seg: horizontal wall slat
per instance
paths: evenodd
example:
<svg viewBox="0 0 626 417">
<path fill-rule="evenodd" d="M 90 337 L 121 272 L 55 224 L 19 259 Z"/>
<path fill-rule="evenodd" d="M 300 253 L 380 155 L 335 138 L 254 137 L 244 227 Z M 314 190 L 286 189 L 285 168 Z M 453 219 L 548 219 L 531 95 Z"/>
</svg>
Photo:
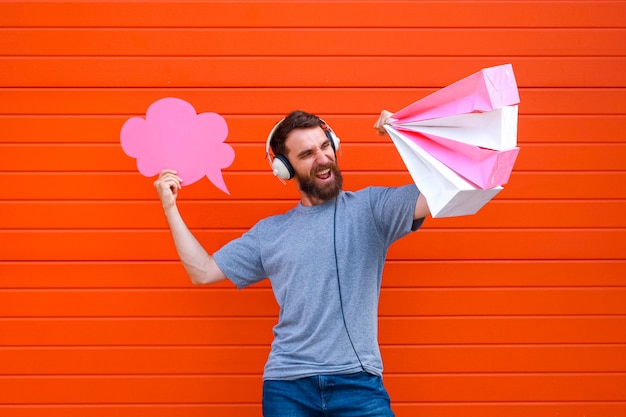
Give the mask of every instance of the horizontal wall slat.
<svg viewBox="0 0 626 417">
<path fill-rule="evenodd" d="M 156 196 L 154 201 L 24 201 L 0 202 L 0 228 L 29 230 L 34 229 L 143 229 L 166 228 L 166 221 Z M 425 222 L 422 229 L 475 228 L 593 228 L 626 227 L 626 219 L 622 214 L 626 212 L 626 200 L 599 200 L 535 201 L 511 200 L 507 201 L 492 201 L 475 215 L 445 218 Z M 285 212 L 297 205 L 296 201 L 210 201 L 180 201 L 179 206 L 188 226 L 192 228 L 211 228 L 238 229 L 251 227 L 262 218 Z"/>
<path fill-rule="evenodd" d="M 517 373 L 558 372 L 623 372 L 626 368 L 626 345 L 505 345 L 497 346 L 477 345 L 419 346 L 389 346 L 383 345 L 381 349 L 386 375 L 399 373 Z"/>
<path fill-rule="evenodd" d="M 4 171 L 22 172 L 59 171 L 97 171 L 101 172 L 122 171 L 137 171 L 135 158 L 126 155 L 118 144 L 84 144 L 80 145 L 66 144 L 32 144 L 0 145 L 0 153 L 4 155 L 5 161 L 0 169 Z M 626 170 L 626 142 L 618 144 L 528 144 L 522 146 L 514 166 L 515 171 L 595 171 Z M 362 144 L 342 143 L 338 161 L 343 171 L 383 171 L 396 170 L 404 164 L 390 138 L 386 137 L 378 144 Z M 231 171 L 261 171 L 268 168 L 268 163 L 265 157 L 265 145 L 260 142 L 256 144 L 231 144 L 235 152 L 235 160 L 227 169 Z"/>
<path fill-rule="evenodd" d="M 6 299 L 0 306 L 0 317 L 231 317 L 275 317 L 278 313 L 278 306 L 270 289 L 239 291 L 233 289 L 189 290 L 98 290 L 0 290 L 0 298 Z M 510 289 L 489 288 L 477 289 L 382 289 L 379 310 L 380 316 L 450 316 L 463 315 L 482 316 L 505 315 L 626 315 L 626 287 L 598 288 L 562 288 L 554 289 L 525 287 Z"/>
<path fill-rule="evenodd" d="M 280 1 L 253 1 L 207 2 L 134 2 L 130 5 L 106 1 L 82 3 L 66 2 L 4 2 L 0 8 L 0 26 L 12 27 L 238 27 L 469 27 L 489 27 L 494 25 L 494 19 L 500 18 L 510 27 L 625 27 L 626 6 L 623 2 L 607 1 L 579 2 L 543 1 L 530 2 L 516 1 L 497 3 L 489 1 L 421 1 L 417 2 L 395 1 L 386 1 L 384 7 L 375 2 L 360 2 L 356 14 L 354 1 L 327 1 L 321 14 L 318 1 L 301 1 L 291 4 Z"/>
<path fill-rule="evenodd" d="M 530 260 L 518 261 L 481 261 L 477 260 L 463 261 L 399 261 L 386 263 L 383 285 L 390 287 L 412 288 L 417 287 L 435 287 L 514 286 L 518 287 L 531 286 L 622 286 L 626 279 L 626 260 L 606 261 L 563 260 L 549 261 L 534 261 Z"/>
<path fill-rule="evenodd" d="M 284 56 L 290 55 L 325 56 L 394 56 L 398 55 L 431 56 L 552 56 L 622 56 L 626 54 L 626 46 L 623 41 L 626 36 L 625 29 L 591 29 L 479 28 L 463 29 L 455 28 L 427 29 L 391 28 L 387 29 L 365 28 L 333 28 L 321 29 L 299 28 L 278 29 L 272 28 L 227 28 L 151 29 L 140 30 L 123 28 L 115 30 L 97 28 L 93 29 L 71 28 L 45 29 L 0 29 L 0 55 L 25 56 L 162 56 Z"/>
<path fill-rule="evenodd" d="M 276 318 L 82 318 L 51 318 L 0 318 L 0 345 L 7 347 L 38 346 L 129 346 L 144 345 L 177 346 L 181 345 L 246 346 L 268 346 L 272 339 L 272 328 L 276 322 Z M 379 326 L 380 344 L 387 345 L 479 344 L 626 344 L 626 316 L 616 316 L 494 316 L 434 317 L 381 317 Z"/>
<path fill-rule="evenodd" d="M 587 375 L 583 374 L 539 374 L 521 375 L 517 374 L 503 375 L 459 375 L 425 375 L 389 376 L 385 381 L 391 394 L 398 401 L 444 401 L 448 402 L 467 401 L 621 401 L 626 393 L 626 374 L 617 373 Z"/>
<path fill-rule="evenodd" d="M 540 289 L 527 287 L 512 289 L 384 289 L 381 294 L 380 311 L 381 316 L 441 316 L 470 315 L 474 316 L 505 315 L 615 315 L 626 314 L 626 288 L 614 288 L 594 289 L 590 288 Z"/>
<path fill-rule="evenodd" d="M 257 374 L 263 367 L 270 347 L 210 346 L 190 347 L 72 347 L 0 348 L 0 375 L 120 375 L 217 374 Z M 488 345 L 382 346 L 381 350 L 386 374 L 428 373 L 499 373 L 574 372 L 626 372 L 626 344 L 611 345 L 510 345 L 492 346 Z"/>
<path fill-rule="evenodd" d="M 585 287 L 626 286 L 626 260 L 607 261 L 571 260 L 538 261 L 524 260 L 517 261 L 475 260 L 455 261 L 451 260 L 426 260 L 422 261 L 388 261 L 385 265 L 383 283 L 384 288 L 396 288 L 461 287 L 465 288 L 486 287 Z M 193 286 L 179 261 L 134 262 L 83 262 L 73 261 L 25 262 L 5 261 L 0 263 L 0 289 L 97 288 L 188 288 Z M 212 286 L 216 288 L 235 288 L 226 281 Z M 268 281 L 264 281 L 254 287 L 269 287 Z"/>
<path fill-rule="evenodd" d="M 33 143 L 44 144 L 119 144 L 121 127 L 130 116 L 46 116 L 0 116 L 0 123 L 3 127 L 5 134 L 0 137 L 0 143 L 6 144 Z M 518 123 L 518 143 L 525 148 L 526 144 L 537 143 L 585 144 L 598 142 L 595 138 L 602 138 L 601 143 L 626 143 L 626 117 L 612 115 L 579 115 L 575 116 L 561 115 L 527 115 L 521 114 Z M 224 115 L 229 129 L 227 144 L 244 143 L 263 144 L 274 123 L 283 116 L 278 114 L 274 116 L 252 115 Z M 374 133 L 373 124 L 379 114 L 368 115 L 325 115 L 325 120 L 331 124 L 343 143 L 381 143 L 381 137 Z M 195 106 L 197 112 L 212 111 L 190 103 Z M 390 110 L 399 110 L 398 106 Z"/>
<path fill-rule="evenodd" d="M 74 347 L 42 348 L 0 348 L 0 375 L 87 375 L 91 374 L 104 375 L 131 375 L 135 374 L 150 375 L 189 374 L 260 374 L 269 352 L 269 346 L 202 346 L 192 347 L 94 347 L 80 348 Z M 607 345 L 594 350 L 612 356 L 612 352 L 618 352 L 621 345 Z M 596 364 L 588 363 L 592 368 L 603 369 L 602 360 Z M 581 353 L 590 351 L 587 349 L 581 348 Z M 575 349 L 571 355 L 577 356 Z"/>
<path fill-rule="evenodd" d="M 0 378 L 0 401 L 9 404 L 43 404 L 144 403 L 194 403 L 255 402 L 261 395 L 261 382 L 258 375 L 248 376 L 173 376 L 153 377 L 149 376 L 125 377 L 44 377 Z M 622 400 L 626 384 L 626 374 L 622 373 L 607 374 L 545 374 L 523 375 L 514 374 L 494 375 L 388 375 L 385 382 L 391 395 L 399 402 L 410 401 L 445 401 L 449 402 L 480 401 L 616 401 Z"/>
<path fill-rule="evenodd" d="M 235 404 L 163 404 L 158 405 L 150 404 L 132 404 L 128 405 L 118 404 L 94 405 L 85 404 L 75 405 L 70 404 L 60 405 L 56 404 L 36 405 L 0 405 L 0 412 L 5 417 L 84 417 L 85 415 L 96 416 L 136 417 L 140 415 L 155 417 L 177 417 L 181 415 L 188 417 L 205 417 L 209 414 L 224 417 L 258 417 L 261 412 L 261 403 Z M 614 409 L 603 406 L 597 406 L 592 409 Z"/>
<path fill-rule="evenodd" d="M 456 417 L 461 414 L 465 417 L 499 417 L 503 416 L 512 417 L 552 417 L 556 415 L 563 417 L 579 417 L 581 412 L 589 416 L 595 415 L 600 416 L 623 415 L 626 411 L 626 402 L 621 401 L 613 402 L 574 402 L 528 402 L 494 403 L 487 402 L 477 403 L 453 403 L 449 402 L 431 403 L 395 403 L 394 410 L 398 417 L 418 416 L 423 417 Z"/>
<path fill-rule="evenodd" d="M 262 385 L 260 375 L 214 376 L 135 376 L 79 377 L 65 376 L 39 378 L 35 377 L 0 377 L 0 402 L 6 404 L 73 404 L 114 403 L 121 404 L 150 403 L 156 404 L 171 403 L 248 403 L 256 401 L 260 398 Z M 37 392 L 42 389 L 46 392 Z M 29 392 L 28 386 L 33 391 Z"/>
<path fill-rule="evenodd" d="M 124 318 L 72 318 L 60 319 L 51 317 L 35 319 L 16 319 L 0 318 L 0 346 L 103 346 L 120 345 L 124 346 L 141 345 L 223 345 L 260 345 L 269 346 L 272 340 L 272 327 L 277 323 L 277 318 L 262 317 L 256 318 Z"/>
<path fill-rule="evenodd" d="M 0 114 L 10 115 L 114 115 L 143 116 L 154 101 L 166 97 L 177 97 L 192 103 L 195 108 L 203 112 L 213 111 L 225 115 L 233 114 L 258 115 L 274 114 L 273 122 L 269 124 L 268 132 L 277 119 L 295 109 L 302 109 L 322 116 L 328 114 L 344 115 L 363 114 L 378 115 L 382 109 L 397 111 L 446 85 L 442 84 L 431 88 L 313 88 L 196 88 L 192 89 L 170 88 L 0 88 Z M 547 115 L 626 115 L 626 88 L 520 88 L 520 114 Z M 459 78 L 457 73 L 450 81 L 455 81 Z M 373 122 L 368 122 L 367 127 L 373 126 Z M 267 139 L 265 133 L 261 141 Z M 593 132 L 584 132 L 589 135 Z"/>
<path fill-rule="evenodd" d="M 571 343 L 621 343 L 626 337 L 625 326 L 626 316 L 546 317 L 524 317 L 514 316 L 492 317 L 467 317 L 399 318 L 381 318 L 379 330 L 381 344 L 471 344 L 494 343 L 498 344 Z"/>
<path fill-rule="evenodd" d="M 166 317 L 276 317 L 278 313 L 278 306 L 270 289 L 239 291 L 235 289 L 209 289 L 201 290 L 197 289 L 179 290 L 148 291 L 144 290 L 116 291 L 101 289 L 88 292 L 80 291 L 0 291 L 0 298 L 4 298 L 4 293 L 10 297 L 0 308 L 0 317 Z"/>
<path fill-rule="evenodd" d="M 145 200 L 156 201 L 153 183 L 156 177 L 146 178 L 137 173 L 77 173 L 11 173 L 0 175 L 0 187 L 3 191 L 3 200 Z M 517 172 L 513 171 L 509 182 L 499 194 L 494 197 L 493 201 L 512 199 L 548 200 L 573 199 L 626 199 L 626 188 L 620 185 L 626 183 L 626 172 Z M 298 197 L 297 187 L 293 182 L 283 185 L 268 170 L 256 173 L 236 173 L 224 172 L 224 181 L 231 195 L 226 194 L 217 188 L 208 180 L 203 180 L 182 189 L 181 201 L 190 199 L 245 200 L 256 199 L 271 200 L 278 199 L 295 201 Z M 356 190 L 368 186 L 398 186 L 413 183 L 405 167 L 401 165 L 398 172 L 380 172 L 373 176 L 367 173 L 348 172 L 344 174 L 344 190 Z M 71 184 L 71 187 L 58 187 L 58 184 Z"/>
<path fill-rule="evenodd" d="M 403 88 L 408 85 L 447 85 L 483 68 L 512 62 L 519 87 L 626 87 L 626 57 L 592 57 L 531 58 L 506 56 L 473 58 L 379 57 L 260 57 L 248 58 L 244 57 L 222 58 L 216 57 L 168 58 L 91 58 L 77 57 L 69 59 L 30 57 L 0 57 L 0 71 L 3 75 L 3 86 L 18 88 L 55 87 L 88 88 L 158 87 L 194 88 L 223 87 L 227 88 L 276 87 L 369 87 Z"/>
<path fill-rule="evenodd" d="M 535 229 L 483 230 L 470 229 L 466 230 L 424 230 L 406 237 L 392 245 L 388 254 L 389 260 L 478 259 L 486 260 L 531 259 L 623 259 L 626 252 L 626 229 Z M 0 231 L 0 246 L 4 248 L 0 255 L 0 260 L 22 261 L 83 260 L 111 260 L 115 261 L 150 260 L 176 260 L 177 256 L 169 231 L 87 231 Z M 201 231 L 195 233 L 210 253 L 240 235 L 243 231 Z M 515 243 L 515 245 L 501 245 L 502 241 Z"/>
</svg>

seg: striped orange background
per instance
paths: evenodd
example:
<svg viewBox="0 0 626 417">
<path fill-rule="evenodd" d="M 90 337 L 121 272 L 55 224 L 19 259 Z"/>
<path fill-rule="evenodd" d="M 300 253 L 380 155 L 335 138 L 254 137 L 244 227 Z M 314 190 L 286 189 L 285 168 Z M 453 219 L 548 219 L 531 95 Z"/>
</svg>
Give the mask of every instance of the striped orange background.
<svg viewBox="0 0 626 417">
<path fill-rule="evenodd" d="M 276 120 L 297 107 L 321 115 L 341 137 L 346 189 L 411 182 L 389 137 L 379 137 L 371 127 L 381 109 L 396 110 L 483 67 L 512 63 L 520 89 L 519 157 L 508 186 L 476 216 L 429 220 L 421 231 L 393 245 L 389 253 L 380 305 L 380 335 L 388 387 L 397 416 L 454 417 L 626 416 L 626 1 L 259 1 L 0 1 L 0 415 L 4 417 L 141 416 L 260 416 L 261 376 L 278 310 L 267 282 L 241 292 L 228 283 L 193 288 L 179 265 L 152 182 L 141 176 L 119 145 L 119 129 L 129 117 L 142 116 L 153 101 L 170 96 L 187 100 L 200 112 L 218 112 L 226 118 L 237 159 L 224 173 L 230 197 L 205 180 L 185 188 L 179 205 L 187 222 L 210 252 L 265 217 L 292 207 L 299 197 L 293 183 L 285 187 L 270 174 L 264 155 L 264 140 Z"/>
</svg>

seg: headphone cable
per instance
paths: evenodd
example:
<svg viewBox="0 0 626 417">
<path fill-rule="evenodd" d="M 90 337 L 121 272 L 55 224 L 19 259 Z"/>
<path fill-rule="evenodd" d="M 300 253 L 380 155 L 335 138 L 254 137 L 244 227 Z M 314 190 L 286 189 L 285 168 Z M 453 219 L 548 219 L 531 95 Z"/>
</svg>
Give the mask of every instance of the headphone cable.
<svg viewBox="0 0 626 417">
<path fill-rule="evenodd" d="M 337 208 L 339 195 L 335 199 L 334 211 L 333 220 L 333 243 L 335 259 L 336 272 L 338 288 L 339 300 L 341 313 L 344 326 L 347 335 L 351 346 L 355 354 L 361 368 L 361 369 L 365 371 L 365 369 L 357 351 L 354 344 L 348 328 L 345 314 L 343 304 L 343 300 L 341 288 L 339 268 L 337 252 L 337 226 Z"/>
</svg>

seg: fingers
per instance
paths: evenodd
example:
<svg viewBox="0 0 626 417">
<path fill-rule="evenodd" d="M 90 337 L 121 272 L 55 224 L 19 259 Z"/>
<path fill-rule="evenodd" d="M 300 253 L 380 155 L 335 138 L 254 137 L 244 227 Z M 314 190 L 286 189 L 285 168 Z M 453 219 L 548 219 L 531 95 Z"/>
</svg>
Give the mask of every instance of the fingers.
<svg viewBox="0 0 626 417">
<path fill-rule="evenodd" d="M 170 177 L 171 176 L 176 178 L 180 181 L 182 181 L 182 179 L 181 178 L 177 176 L 177 171 L 176 171 L 172 169 L 165 169 L 161 171 L 159 175 L 159 179 L 166 177 Z"/>
<path fill-rule="evenodd" d="M 387 133 L 384 127 L 389 121 L 393 113 L 389 111 L 385 110 L 383 110 L 380 115 L 378 119 L 374 125 L 374 127 L 378 132 L 379 135 L 384 135 Z"/>
<path fill-rule="evenodd" d="M 181 189 L 182 178 L 178 177 L 177 172 L 171 169 L 164 169 L 159 175 L 158 179 L 154 183 L 155 188 L 168 188 L 172 190 L 172 191 Z"/>
<path fill-rule="evenodd" d="M 154 183 L 154 185 L 164 208 L 167 209 L 175 206 L 176 198 L 177 200 L 178 193 L 182 186 L 181 184 L 183 180 L 177 175 L 176 171 L 170 169 L 166 169 L 161 172 L 158 178 Z"/>
</svg>

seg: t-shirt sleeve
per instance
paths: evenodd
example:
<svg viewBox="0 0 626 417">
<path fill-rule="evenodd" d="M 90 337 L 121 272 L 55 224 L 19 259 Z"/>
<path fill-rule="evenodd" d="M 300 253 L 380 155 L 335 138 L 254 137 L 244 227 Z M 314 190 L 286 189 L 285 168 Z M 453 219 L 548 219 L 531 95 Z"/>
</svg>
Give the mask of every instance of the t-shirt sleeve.
<svg viewBox="0 0 626 417">
<path fill-rule="evenodd" d="M 377 220 L 378 226 L 389 243 L 393 242 L 411 232 L 420 228 L 425 218 L 414 220 L 413 218 L 418 197 L 420 193 L 417 187 L 413 184 L 401 187 L 393 188 L 376 187 L 372 189 L 372 209 Z"/>
<path fill-rule="evenodd" d="M 229 242 L 213 254 L 215 260 L 218 266 L 227 277 L 231 281 L 240 289 L 244 288 L 260 281 L 267 277 L 266 271 L 264 269 L 261 256 L 257 227 L 254 227 L 240 237 Z"/>
</svg>

